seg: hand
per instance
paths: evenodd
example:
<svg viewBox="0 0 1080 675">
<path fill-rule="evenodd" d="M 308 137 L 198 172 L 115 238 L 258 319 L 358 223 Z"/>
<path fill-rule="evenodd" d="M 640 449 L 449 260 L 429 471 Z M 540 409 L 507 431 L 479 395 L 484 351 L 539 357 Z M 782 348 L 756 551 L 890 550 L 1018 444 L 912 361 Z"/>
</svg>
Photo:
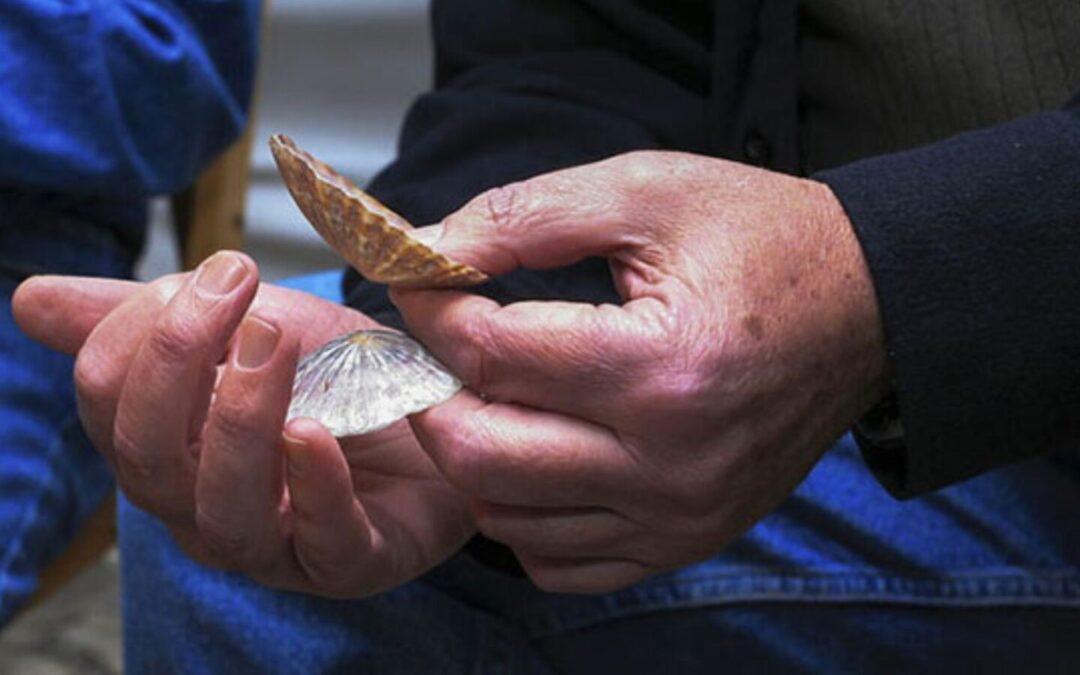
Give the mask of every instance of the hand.
<svg viewBox="0 0 1080 675">
<path fill-rule="evenodd" d="M 517 267 L 551 268 L 592 256 L 607 256 L 623 305 L 595 306 L 562 302 L 521 302 L 502 307 L 487 299 L 458 291 L 395 291 L 393 296 L 412 332 L 472 388 L 410 420 L 419 439 L 451 483 L 470 495 L 479 531 L 512 547 L 531 578 L 545 590 L 603 592 L 713 555 L 778 505 L 845 429 L 885 393 L 888 377 L 882 330 L 868 272 L 846 216 L 827 186 L 719 160 L 674 153 L 644 152 L 544 176 L 487 193 L 421 236 L 452 257 L 497 276 Z"/>
<path fill-rule="evenodd" d="M 80 413 L 90 438 L 113 466 L 122 489 L 135 504 L 161 518 L 187 553 L 204 563 L 244 572 L 269 586 L 335 596 L 361 596 L 388 588 L 413 578 L 458 550 L 474 529 L 463 498 L 442 479 L 404 422 L 380 432 L 338 441 L 313 420 L 294 420 L 283 430 L 297 356 L 351 330 L 375 327 L 375 323 L 353 310 L 298 292 L 258 283 L 256 265 L 244 256 L 228 252 L 213 257 L 194 274 L 167 277 L 148 285 L 97 279 L 38 277 L 19 287 L 14 302 L 17 319 L 27 334 L 55 348 L 78 355 L 75 374 Z"/>
</svg>

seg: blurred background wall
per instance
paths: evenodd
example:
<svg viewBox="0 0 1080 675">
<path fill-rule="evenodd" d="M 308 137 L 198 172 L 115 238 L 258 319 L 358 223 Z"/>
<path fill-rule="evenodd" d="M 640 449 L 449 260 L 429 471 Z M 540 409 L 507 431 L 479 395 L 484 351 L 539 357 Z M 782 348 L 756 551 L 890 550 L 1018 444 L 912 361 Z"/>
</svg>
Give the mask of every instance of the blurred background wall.
<svg viewBox="0 0 1080 675">
<path fill-rule="evenodd" d="M 427 29 L 426 0 L 269 0 L 260 68 L 251 185 L 247 209 L 246 249 L 259 263 L 264 280 L 271 280 L 342 265 L 309 227 L 280 182 L 265 142 L 272 133 L 285 133 L 362 185 L 393 156 L 397 131 L 410 100 L 429 85 L 431 53 Z M 117 556 L 113 553 L 48 601 L 20 617 L 0 635 L 0 672 L 24 675 L 111 675 L 121 673 L 121 656 Z M 149 246 L 139 269 L 140 278 L 151 279 L 179 268 L 166 203 L 157 203 Z"/>
</svg>

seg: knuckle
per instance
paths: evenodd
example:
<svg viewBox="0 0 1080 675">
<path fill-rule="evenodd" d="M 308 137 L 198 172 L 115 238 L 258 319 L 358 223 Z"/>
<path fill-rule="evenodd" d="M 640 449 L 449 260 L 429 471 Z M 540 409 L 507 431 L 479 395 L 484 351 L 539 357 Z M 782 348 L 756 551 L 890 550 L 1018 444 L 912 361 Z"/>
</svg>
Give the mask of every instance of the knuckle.
<svg viewBox="0 0 1080 675">
<path fill-rule="evenodd" d="M 475 447 L 472 433 L 459 428 L 448 434 L 443 442 L 442 466 L 440 467 L 449 482 L 469 494 L 475 494 L 478 486 L 477 474 L 480 469 L 480 465 L 471 449 Z"/>
<path fill-rule="evenodd" d="M 141 511 L 157 516 L 154 510 L 154 505 L 146 496 L 139 492 L 131 489 L 120 478 L 120 487 L 126 500 Z"/>
<path fill-rule="evenodd" d="M 163 306 L 169 302 L 180 290 L 188 274 L 176 273 L 172 273 L 158 278 L 151 282 L 149 287 L 159 305 Z"/>
<path fill-rule="evenodd" d="M 362 577 L 356 573 L 353 565 L 339 560 L 322 556 L 307 548 L 297 548 L 296 556 L 299 563 L 310 583 L 320 595 L 335 598 L 353 598 L 365 595 L 370 592 L 360 580 Z"/>
<path fill-rule="evenodd" d="M 153 481 L 155 474 L 154 467 L 147 454 L 140 445 L 124 428 L 118 419 L 113 431 L 112 445 L 118 474 L 125 487 L 125 491 L 130 492 L 132 497 L 136 499 L 143 493 L 142 486 Z"/>
<path fill-rule="evenodd" d="M 252 567 L 255 551 L 248 536 L 243 532 L 229 526 L 225 519 L 203 508 L 197 508 L 195 516 L 195 522 L 199 535 L 200 540 L 212 555 L 226 564 L 244 569 Z"/>
<path fill-rule="evenodd" d="M 640 222 L 645 213 L 651 213 L 662 218 L 664 211 L 675 207 L 672 200 L 674 196 L 670 189 L 671 177 L 683 170 L 684 157 L 675 152 L 654 150 L 637 150 L 615 158 L 617 162 L 615 189 L 620 198 L 615 205 L 615 209 L 619 216 L 631 222 Z"/>
<path fill-rule="evenodd" d="M 474 516 L 474 522 L 478 531 L 488 538 L 511 547 L 520 544 L 528 543 L 527 539 L 523 541 L 521 537 L 517 536 L 514 528 L 507 526 L 502 520 L 495 518 L 483 513 L 476 513 Z"/>
<path fill-rule="evenodd" d="M 251 408 L 246 397 L 226 397 L 222 396 L 216 400 L 212 409 L 212 427 L 216 435 L 222 438 L 231 440 L 248 439 L 256 430 L 250 420 Z"/>
<path fill-rule="evenodd" d="M 694 479 L 678 481 L 681 489 L 669 491 L 669 502 L 672 506 L 673 523 L 677 523 L 695 530 L 699 527 L 709 522 L 717 507 L 716 498 L 698 485 Z"/>
<path fill-rule="evenodd" d="M 548 573 L 541 569 L 531 570 L 526 570 L 529 577 L 536 586 L 542 591 L 548 593 L 587 593 L 587 591 L 574 584 L 570 583 L 559 575 Z"/>
<path fill-rule="evenodd" d="M 724 491 L 716 486 L 712 475 L 706 475 L 707 469 L 695 463 L 690 465 L 684 462 L 676 466 L 651 465 L 650 473 L 650 489 L 648 499 L 640 502 L 635 510 L 636 518 L 653 531 L 667 531 L 674 528 L 682 530 L 684 525 L 693 526 L 707 521 L 722 504 Z"/>
<path fill-rule="evenodd" d="M 173 313 L 163 315 L 147 339 L 148 348 L 156 358 L 167 363 L 182 363 L 187 361 L 197 352 L 200 340 L 200 336 L 180 317 Z"/>
<path fill-rule="evenodd" d="M 462 339 L 466 356 L 464 367 L 466 371 L 463 375 L 470 386 L 478 391 L 483 392 L 490 384 L 490 361 L 495 350 L 496 344 L 494 337 L 496 330 L 491 312 L 481 312 L 475 314 L 469 321 L 465 329 Z"/>
<path fill-rule="evenodd" d="M 707 346 L 703 347 L 686 336 L 686 326 L 681 327 L 682 334 L 677 333 L 679 328 L 663 325 L 652 328 L 653 335 L 641 337 L 635 347 L 636 352 L 644 357 L 639 363 L 642 369 L 640 381 L 647 399 L 667 412 L 681 418 L 693 415 L 703 414 L 707 416 L 716 399 L 712 373 L 716 371 Z"/>
<path fill-rule="evenodd" d="M 472 496 L 484 496 L 488 494 L 488 475 L 491 471 L 488 444 L 488 433 L 479 413 L 471 416 L 467 421 L 461 421 L 446 430 L 441 442 L 442 448 L 440 468 L 448 481 L 459 489 Z"/>
<path fill-rule="evenodd" d="M 98 358 L 94 352 L 85 349 L 76 359 L 73 375 L 77 395 L 85 401 L 94 403 L 112 397 L 116 394 L 117 379 L 104 360 Z"/>
<path fill-rule="evenodd" d="M 509 184 L 490 190 L 481 197 L 484 210 L 494 229 L 495 234 L 500 237 L 511 237 L 527 225 L 528 206 L 530 199 L 531 190 L 528 182 L 521 181 Z"/>
<path fill-rule="evenodd" d="M 695 408 L 697 404 L 708 393 L 705 380 L 700 373 L 680 368 L 663 368 L 650 377 L 648 387 L 648 398 L 656 406 L 664 410 L 683 411 Z"/>
<path fill-rule="evenodd" d="M 621 171 L 621 176 L 627 187 L 631 189 L 647 189 L 652 187 L 655 181 L 659 162 L 663 159 L 664 153 L 653 150 L 635 150 L 622 155 L 619 159 Z"/>
<path fill-rule="evenodd" d="M 516 555 L 522 567 L 529 578 L 541 591 L 553 593 L 575 592 L 575 587 L 569 583 L 567 575 L 547 564 L 542 560 L 528 554 L 515 550 Z"/>
<path fill-rule="evenodd" d="M 232 569 L 227 561 L 220 560 L 209 551 L 204 543 L 200 538 L 197 531 L 191 531 L 191 528 L 170 525 L 169 529 L 175 543 L 186 556 L 204 566 L 227 570 Z"/>
</svg>

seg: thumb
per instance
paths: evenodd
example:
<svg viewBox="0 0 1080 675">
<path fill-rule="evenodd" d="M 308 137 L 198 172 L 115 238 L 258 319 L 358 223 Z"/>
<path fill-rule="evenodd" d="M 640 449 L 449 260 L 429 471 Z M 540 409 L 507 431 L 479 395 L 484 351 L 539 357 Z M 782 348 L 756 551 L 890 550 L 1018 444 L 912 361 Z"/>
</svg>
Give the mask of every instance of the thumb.
<svg viewBox="0 0 1080 675">
<path fill-rule="evenodd" d="M 16 289 L 12 302 L 15 319 L 22 331 L 31 338 L 53 349 L 75 355 L 97 323 L 143 285 L 137 282 L 88 277 L 36 276 L 25 281 Z"/>
<path fill-rule="evenodd" d="M 453 260 L 471 265 L 493 276 L 504 274 L 519 267 L 538 269 L 566 266 L 590 256 L 609 256 L 620 250 L 643 244 L 644 233 L 635 231 L 633 219 L 624 217 L 627 189 L 625 171 L 617 159 L 554 172 L 487 191 L 478 196 L 441 223 L 414 231 L 412 235 Z"/>
</svg>

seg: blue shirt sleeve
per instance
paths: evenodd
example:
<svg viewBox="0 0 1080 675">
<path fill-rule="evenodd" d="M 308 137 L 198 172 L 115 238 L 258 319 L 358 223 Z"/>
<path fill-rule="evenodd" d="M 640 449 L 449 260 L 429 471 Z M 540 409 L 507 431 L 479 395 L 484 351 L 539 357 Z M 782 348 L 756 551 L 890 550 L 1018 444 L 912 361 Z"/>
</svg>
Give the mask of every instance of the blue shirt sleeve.
<svg viewBox="0 0 1080 675">
<path fill-rule="evenodd" d="M 0 158 L 0 187 L 93 195 L 149 195 L 175 192 L 191 182 L 201 167 L 237 137 L 244 125 L 254 77 L 261 0 L 0 0 Z"/>
</svg>

